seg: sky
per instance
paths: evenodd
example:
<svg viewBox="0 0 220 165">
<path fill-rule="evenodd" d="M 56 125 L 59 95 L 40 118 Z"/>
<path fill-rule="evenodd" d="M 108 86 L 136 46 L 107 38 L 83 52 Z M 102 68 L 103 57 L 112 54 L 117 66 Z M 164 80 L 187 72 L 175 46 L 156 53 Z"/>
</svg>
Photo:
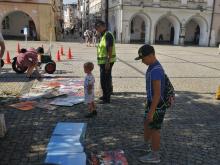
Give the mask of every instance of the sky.
<svg viewBox="0 0 220 165">
<path fill-rule="evenodd" d="M 78 0 L 63 0 L 63 3 L 66 4 L 70 4 L 76 2 Z"/>
</svg>

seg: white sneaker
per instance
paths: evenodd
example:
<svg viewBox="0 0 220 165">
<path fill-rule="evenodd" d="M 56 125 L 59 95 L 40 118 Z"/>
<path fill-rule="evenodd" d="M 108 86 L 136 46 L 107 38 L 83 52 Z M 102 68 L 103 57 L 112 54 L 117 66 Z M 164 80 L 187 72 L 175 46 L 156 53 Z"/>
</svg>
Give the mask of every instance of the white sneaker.
<svg viewBox="0 0 220 165">
<path fill-rule="evenodd" d="M 142 144 L 140 144 L 133 146 L 132 147 L 134 151 L 138 151 L 151 152 L 151 149 L 150 144 L 144 143 Z"/>
<path fill-rule="evenodd" d="M 160 158 L 158 154 L 153 154 L 151 151 L 150 153 L 146 155 L 139 158 L 139 161 L 143 163 L 160 163 Z"/>
</svg>

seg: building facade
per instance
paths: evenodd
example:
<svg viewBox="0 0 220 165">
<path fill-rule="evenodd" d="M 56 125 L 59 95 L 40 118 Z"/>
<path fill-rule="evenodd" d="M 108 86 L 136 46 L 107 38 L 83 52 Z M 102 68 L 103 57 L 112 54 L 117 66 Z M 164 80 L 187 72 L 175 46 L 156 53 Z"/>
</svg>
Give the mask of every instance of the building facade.
<svg viewBox="0 0 220 165">
<path fill-rule="evenodd" d="M 24 28 L 28 28 L 28 35 L 30 38 L 34 38 L 38 40 L 58 40 L 61 35 L 63 21 L 62 10 L 62 4 L 63 4 L 62 0 L 9 0 L 5 0 L 0 3 L 0 28 L 5 38 L 16 39 L 23 38 L 24 34 Z"/>
<path fill-rule="evenodd" d="M 211 33 L 210 32 L 213 9 L 213 0 L 109 0 L 109 23 L 108 28 L 115 34 L 117 42 L 126 43 L 141 43 L 158 44 L 189 45 L 193 45 L 208 46 Z M 102 5 L 101 10 L 102 14 L 102 18 L 104 18 L 105 1 L 102 1 Z"/>
<path fill-rule="evenodd" d="M 102 15 L 103 7 L 102 0 L 90 0 L 89 3 L 89 14 L 90 26 L 94 26 L 95 20 L 99 19 L 103 19 L 102 17 L 103 13 Z"/>
<path fill-rule="evenodd" d="M 215 0 L 214 3 L 213 21 L 212 24 L 211 38 L 210 45 L 213 46 L 218 46 L 220 43 L 220 0 Z"/>
<path fill-rule="evenodd" d="M 77 8 L 77 4 L 65 4 L 63 8 L 64 10 L 64 29 L 72 29 L 72 28 L 77 26 L 78 24 L 79 17 Z"/>
<path fill-rule="evenodd" d="M 90 23 L 89 19 L 90 21 L 89 10 L 89 5 L 90 1 L 88 0 L 78 0 L 79 10 L 80 16 L 81 14 L 81 19 L 82 31 L 84 31 L 89 28 L 89 21 Z"/>
</svg>

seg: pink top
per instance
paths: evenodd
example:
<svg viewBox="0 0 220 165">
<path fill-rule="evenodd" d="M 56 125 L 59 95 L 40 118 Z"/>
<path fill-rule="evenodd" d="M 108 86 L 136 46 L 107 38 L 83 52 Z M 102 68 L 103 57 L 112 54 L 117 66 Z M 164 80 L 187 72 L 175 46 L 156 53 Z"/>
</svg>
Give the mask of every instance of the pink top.
<svg viewBox="0 0 220 165">
<path fill-rule="evenodd" d="M 28 49 L 26 53 L 20 53 L 17 57 L 17 65 L 23 66 L 25 67 L 29 67 L 34 65 L 37 64 L 38 60 L 38 56 L 36 50 L 32 48 L 30 49 Z"/>
</svg>

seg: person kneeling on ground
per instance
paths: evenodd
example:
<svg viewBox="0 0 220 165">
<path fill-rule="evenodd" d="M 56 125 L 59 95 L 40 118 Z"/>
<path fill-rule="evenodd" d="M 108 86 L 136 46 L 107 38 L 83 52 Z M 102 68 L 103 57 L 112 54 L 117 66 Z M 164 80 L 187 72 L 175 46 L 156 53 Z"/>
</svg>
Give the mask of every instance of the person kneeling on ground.
<svg viewBox="0 0 220 165">
<path fill-rule="evenodd" d="M 28 67 L 28 69 L 26 75 L 27 78 L 31 78 L 34 76 L 32 76 L 34 68 L 35 68 L 37 76 L 36 74 L 37 79 L 38 78 L 41 78 L 41 75 L 38 70 L 38 56 L 37 51 L 33 48 L 31 48 L 27 50 L 26 49 L 22 49 L 18 56 L 17 57 L 17 65 L 20 66 L 24 67 Z"/>
<path fill-rule="evenodd" d="M 142 60 L 142 64 L 143 63 L 149 66 L 146 73 L 146 83 L 147 97 L 146 101 L 147 103 L 145 111 L 144 122 L 144 139 L 147 144 L 151 144 L 152 150 L 149 154 L 139 158 L 140 161 L 144 163 L 159 163 L 160 161 L 159 151 L 160 149 L 160 130 L 162 125 L 166 110 L 166 107 L 160 106 L 163 105 L 164 98 L 165 82 L 165 74 L 164 70 L 159 62 L 156 58 L 155 53 L 155 51 L 153 47 L 149 45 L 144 45 L 138 50 L 139 57 L 135 58 L 135 60 Z"/>
</svg>

